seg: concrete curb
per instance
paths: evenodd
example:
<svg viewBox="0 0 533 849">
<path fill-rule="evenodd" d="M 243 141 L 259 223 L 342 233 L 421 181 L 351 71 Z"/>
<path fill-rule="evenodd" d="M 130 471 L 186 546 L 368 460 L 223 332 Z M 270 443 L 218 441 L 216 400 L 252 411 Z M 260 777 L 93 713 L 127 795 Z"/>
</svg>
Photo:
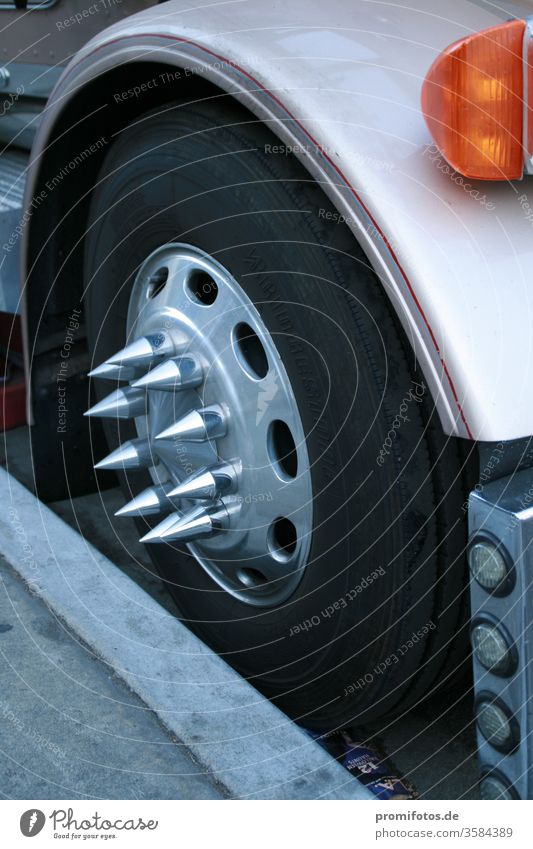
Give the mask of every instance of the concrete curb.
<svg viewBox="0 0 533 849">
<path fill-rule="evenodd" d="M 140 698 L 231 798 L 271 799 L 374 799 L 372 795 L 292 722 L 120 570 L 5 471 L 0 468 L 0 495 L 4 507 L 0 514 L 0 552 L 33 590 Z"/>
</svg>

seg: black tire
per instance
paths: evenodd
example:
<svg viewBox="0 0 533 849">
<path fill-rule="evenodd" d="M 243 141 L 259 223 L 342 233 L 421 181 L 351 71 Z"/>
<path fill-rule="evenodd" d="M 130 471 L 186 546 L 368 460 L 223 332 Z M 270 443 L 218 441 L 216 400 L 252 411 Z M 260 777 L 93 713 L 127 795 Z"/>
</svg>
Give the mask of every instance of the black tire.
<svg viewBox="0 0 533 849">
<path fill-rule="evenodd" d="M 455 666 L 464 655 L 462 612 L 465 531 L 460 463 L 455 442 L 444 438 L 422 378 L 380 284 L 354 239 L 318 186 L 294 157 L 268 152 L 277 142 L 267 129 L 237 105 L 212 101 L 197 105 L 179 105 L 149 114 L 121 134 L 108 154 L 93 197 L 86 246 L 88 336 L 95 364 L 101 362 L 124 344 L 128 297 L 137 268 L 156 247 L 170 241 L 189 242 L 215 256 L 233 275 L 256 304 L 280 351 L 298 402 L 312 465 L 314 525 L 310 562 L 298 589 L 286 603 L 273 609 L 254 609 L 222 591 L 186 552 L 154 545 L 149 552 L 190 627 L 293 717 L 314 728 L 372 720 L 410 706 L 435 684 L 453 645 Z M 142 474 L 125 481 L 128 497 L 148 482 Z M 108 427 L 108 438 L 114 448 L 119 436 Z M 127 424 L 119 439 L 131 435 Z"/>
</svg>

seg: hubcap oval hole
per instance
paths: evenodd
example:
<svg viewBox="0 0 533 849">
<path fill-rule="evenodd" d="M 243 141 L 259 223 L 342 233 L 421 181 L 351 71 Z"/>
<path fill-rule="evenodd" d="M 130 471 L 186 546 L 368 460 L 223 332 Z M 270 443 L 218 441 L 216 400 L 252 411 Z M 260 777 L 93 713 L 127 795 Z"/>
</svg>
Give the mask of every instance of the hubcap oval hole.
<svg viewBox="0 0 533 849">
<path fill-rule="evenodd" d="M 169 270 L 167 267 L 163 267 L 156 270 L 149 280 L 148 289 L 148 297 L 151 299 L 155 298 L 164 288 L 168 280 L 169 274 Z"/>
<path fill-rule="evenodd" d="M 259 587 L 267 583 L 267 580 L 263 574 L 256 569 L 248 568 L 242 568 L 237 571 L 237 578 L 248 588 Z"/>
<path fill-rule="evenodd" d="M 241 322 L 235 327 L 233 332 L 234 346 L 235 353 L 242 368 L 254 379 L 263 379 L 267 374 L 269 370 L 269 365 L 267 356 L 262 343 L 259 337 L 252 327 L 245 322 Z"/>
<path fill-rule="evenodd" d="M 285 480 L 292 479 L 296 477 L 298 469 L 298 461 L 296 447 L 291 431 L 287 424 L 283 421 L 278 419 L 271 422 L 269 428 L 267 439 L 267 447 L 270 460 L 275 469 L 278 476 Z"/>
<path fill-rule="evenodd" d="M 185 285 L 186 293 L 193 302 L 198 303 L 204 306 L 211 306 L 215 301 L 218 295 L 218 286 L 213 277 L 207 272 L 201 269 L 195 269 L 189 274 Z"/>
<path fill-rule="evenodd" d="M 292 521 L 285 517 L 279 517 L 271 524 L 268 534 L 268 543 L 270 552 L 276 560 L 284 562 L 288 561 L 296 549 L 297 541 L 297 533 L 296 528 Z"/>
</svg>

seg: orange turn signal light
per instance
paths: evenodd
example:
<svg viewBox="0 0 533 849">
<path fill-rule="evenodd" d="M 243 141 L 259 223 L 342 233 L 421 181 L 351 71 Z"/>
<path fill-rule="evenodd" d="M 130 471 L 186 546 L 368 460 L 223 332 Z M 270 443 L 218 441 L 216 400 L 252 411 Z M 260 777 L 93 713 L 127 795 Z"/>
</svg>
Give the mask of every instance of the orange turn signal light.
<svg viewBox="0 0 533 849">
<path fill-rule="evenodd" d="M 526 24 L 524 20 L 513 20 L 457 41 L 441 53 L 430 68 L 422 87 L 422 110 L 431 135 L 444 157 L 455 170 L 468 177 L 483 180 L 512 180 L 522 177 L 524 162 L 523 135 L 524 115 L 524 72 L 523 49 Z"/>
</svg>

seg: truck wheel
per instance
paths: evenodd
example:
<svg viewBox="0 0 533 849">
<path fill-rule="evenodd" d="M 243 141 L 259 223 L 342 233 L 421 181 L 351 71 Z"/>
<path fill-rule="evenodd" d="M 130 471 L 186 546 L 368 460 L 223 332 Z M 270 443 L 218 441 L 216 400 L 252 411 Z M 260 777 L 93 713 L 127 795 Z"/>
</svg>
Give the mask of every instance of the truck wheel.
<svg viewBox="0 0 533 849">
<path fill-rule="evenodd" d="M 93 195 L 86 241 L 85 277 L 88 329 L 99 401 L 89 415 L 103 417 L 111 454 L 98 465 L 120 471 L 126 503 L 120 515 L 134 517 L 152 558 L 190 628 L 283 709 L 311 728 L 362 722 L 408 707 L 434 685 L 453 646 L 454 666 L 463 655 L 454 636 L 464 630 L 460 612 L 464 586 L 461 466 L 455 442 L 442 436 L 425 384 L 373 271 L 346 226 L 308 173 L 259 122 L 238 106 L 211 102 L 176 105 L 144 116 L 122 132 L 108 154 Z"/>
</svg>

